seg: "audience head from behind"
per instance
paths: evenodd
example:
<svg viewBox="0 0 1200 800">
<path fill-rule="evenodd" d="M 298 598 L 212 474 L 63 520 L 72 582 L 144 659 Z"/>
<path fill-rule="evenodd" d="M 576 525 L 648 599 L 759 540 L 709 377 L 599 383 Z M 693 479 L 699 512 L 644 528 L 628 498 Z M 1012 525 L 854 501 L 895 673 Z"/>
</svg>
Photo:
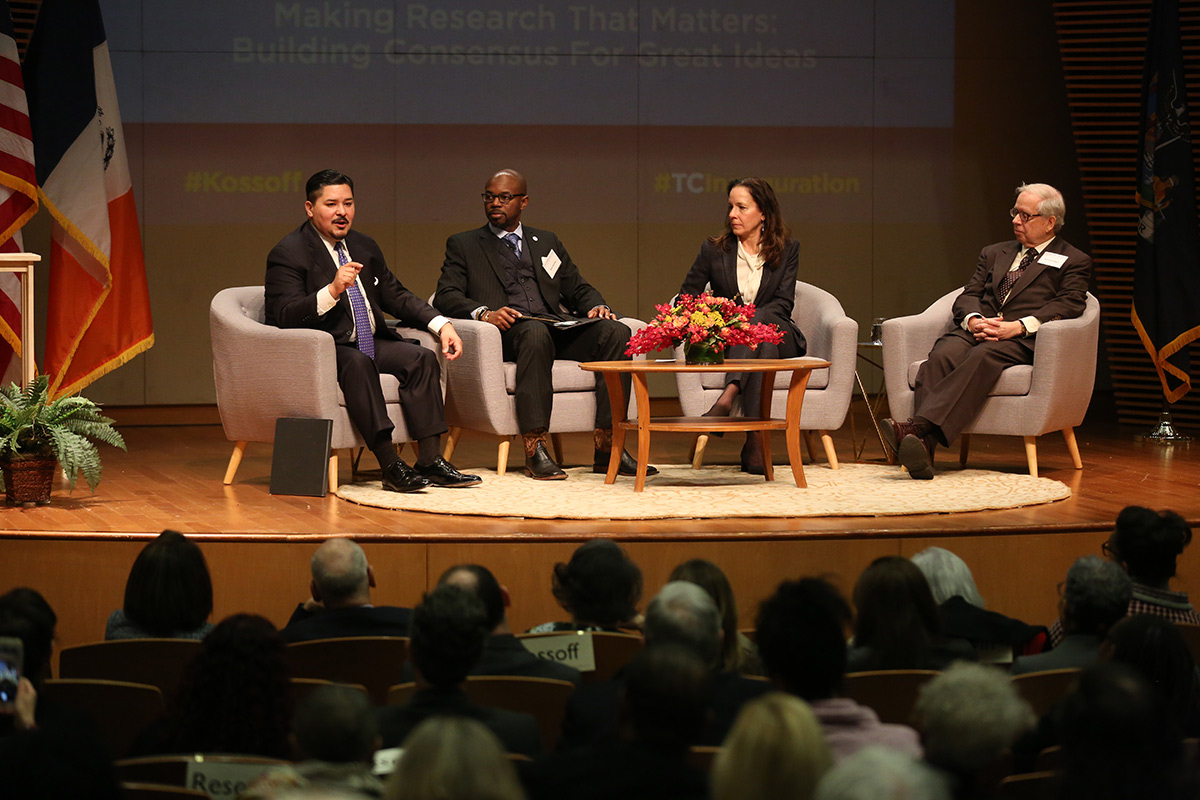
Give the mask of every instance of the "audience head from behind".
<svg viewBox="0 0 1200 800">
<path fill-rule="evenodd" d="M 1060 608 L 1064 631 L 1068 634 L 1081 634 L 1104 637 L 1112 626 L 1126 615 L 1132 595 L 1132 584 L 1128 575 L 1116 564 L 1093 555 L 1079 557 L 1069 569 L 1061 591 Z"/>
<path fill-rule="evenodd" d="M 720 613 L 722 634 L 722 666 L 725 671 L 738 672 L 743 668 L 738 638 L 738 608 L 730 582 L 722 570 L 714 563 L 705 559 L 691 559 L 677 566 L 668 577 L 671 582 L 684 581 L 695 584 L 700 587 L 712 597 Z"/>
<path fill-rule="evenodd" d="M 1182 796 L 1177 783 L 1182 754 L 1181 739 L 1163 721 L 1165 713 L 1162 698 L 1154 692 L 1152 686 L 1133 667 L 1113 662 L 1101 662 L 1083 671 L 1074 690 L 1061 704 L 1060 727 L 1063 764 L 1061 797 L 1070 799 L 1159 800 Z"/>
<path fill-rule="evenodd" d="M 643 631 L 648 647 L 669 643 L 685 646 L 693 650 L 714 670 L 720 669 L 722 633 L 719 611 L 716 604 L 704 589 L 691 582 L 675 581 L 666 584 L 648 605 L 643 623 Z"/>
<path fill-rule="evenodd" d="M 747 702 L 740 711 L 713 764 L 711 782 L 713 800 L 776 800 L 780 798 L 807 800 L 812 797 L 819 781 L 834 763 L 819 722 L 808 704 L 793 695 L 774 692 Z"/>
<path fill-rule="evenodd" d="M 966 563 L 953 552 L 939 547 L 928 547 L 914 555 L 911 560 L 924 576 L 929 586 L 935 603 L 939 606 L 956 596 L 962 597 L 968 603 L 979 608 L 984 608 L 984 602 L 977 588 L 972 574 Z"/>
<path fill-rule="evenodd" d="M 929 650 L 941 631 L 938 610 L 928 583 L 920 570 L 909 559 L 897 556 L 886 556 L 875 559 L 861 574 L 854 589 L 853 600 L 857 614 L 854 635 L 855 648 L 866 654 L 859 669 L 908 669 L 929 667 Z"/>
<path fill-rule="evenodd" d="M 620 546 L 608 539 L 598 539 L 587 542 L 576 549 L 567 563 L 556 563 L 552 575 L 552 592 L 562 608 L 569 613 L 575 625 L 611 629 L 631 624 L 637 615 L 637 605 L 641 597 L 643 586 L 641 570 Z"/>
<path fill-rule="evenodd" d="M 271 622 L 256 614 L 235 614 L 221 621 L 203 641 L 200 651 L 184 670 L 177 701 L 178 711 L 171 723 L 165 748 L 155 752 L 216 752 L 288 758 L 290 754 L 289 732 L 291 712 L 289 675 L 284 653 L 284 642 Z"/>
<path fill-rule="evenodd" d="M 292 720 L 291 735 L 294 759 L 298 761 L 314 760 L 332 763 L 370 763 L 374 753 L 380 746 L 379 729 L 374 710 L 366 693 L 358 689 L 343 685 L 327 685 L 316 688 L 298 703 Z"/>
<path fill-rule="evenodd" d="M 756 643 L 767 674 L 777 686 L 810 702 L 835 697 L 842 693 L 847 658 L 846 634 L 853 617 L 849 605 L 833 585 L 821 578 L 804 578 L 799 580 L 783 582 L 772 596 L 763 601 L 756 622 Z"/>
<path fill-rule="evenodd" d="M 920 688 L 913 712 L 927 761 L 952 776 L 961 789 L 955 795 L 970 797 L 988 795 L 988 790 L 1006 774 L 1000 768 L 1003 756 L 1016 739 L 1034 727 L 1036 718 L 1028 703 L 1021 698 L 1010 678 L 995 667 L 957 661 Z"/>
<path fill-rule="evenodd" d="M 327 609 L 347 608 L 366 605 L 371 602 L 370 591 L 375 585 L 374 573 L 361 546 L 349 538 L 336 538 L 325 541 L 311 557 L 311 591 L 313 599 L 319 601 Z"/>
<path fill-rule="evenodd" d="M 482 655 L 485 638 L 489 633 L 484 605 L 475 594 L 452 584 L 439 586 L 425 595 L 421 603 L 413 608 L 410 647 L 412 661 L 420 678 L 431 687 L 448 688 L 462 683 Z"/>
<path fill-rule="evenodd" d="M 195 631 L 201 637 L 210 629 L 206 623 L 213 610 L 213 587 L 206 560 L 199 546 L 176 531 L 166 530 L 150 542 L 140 551 L 131 568 L 124 591 L 123 610 L 126 620 L 149 637 L 172 638 Z"/>
<path fill-rule="evenodd" d="M 1132 667 L 1147 681 L 1158 695 L 1166 711 L 1163 722 L 1178 736 L 1200 736 L 1200 686 L 1197 681 L 1196 666 L 1187 643 L 1177 627 L 1167 619 L 1156 615 L 1139 614 L 1126 617 L 1112 627 L 1101 649 L 1101 658 Z"/>
<path fill-rule="evenodd" d="M 697 739 L 706 724 L 714 687 L 711 667 L 693 649 L 676 643 L 667 643 L 644 648 L 626 667 L 623 673 L 621 719 L 626 736 L 665 751 L 683 753 Z"/>
<path fill-rule="evenodd" d="M 1117 563 L 1125 568 L 1133 581 L 1154 588 L 1167 589 L 1170 578 L 1175 577 L 1177 559 L 1191 540 L 1192 532 L 1185 519 L 1175 512 L 1167 510 L 1157 512 L 1140 506 L 1130 506 L 1121 511 L 1117 519 L 1115 530 L 1105 544 L 1104 551 Z"/>
<path fill-rule="evenodd" d="M 482 602 L 485 612 L 485 620 L 488 631 L 495 633 L 508 633 L 506 609 L 510 602 L 507 591 L 499 583 L 491 571 L 483 566 L 475 564 L 461 564 L 448 568 L 438 580 L 438 586 L 447 585 L 454 585 L 474 594 Z"/>
<path fill-rule="evenodd" d="M 524 800 L 525 795 L 518 781 L 515 768 L 506 756 L 497 737 L 480 722 L 471 718 L 454 716 L 434 716 L 420 723 L 406 739 L 403 752 L 395 770 L 386 783 L 385 800 Z"/>
<path fill-rule="evenodd" d="M 57 616 L 45 598 L 37 590 L 19 586 L 0 596 L 0 637 L 12 637 L 21 640 L 23 647 L 23 673 L 36 687 L 40 687 L 44 680 L 51 677 L 51 657 L 56 634 Z"/>
<path fill-rule="evenodd" d="M 821 779 L 814 796 L 816 800 L 953 800 L 950 788 L 945 777 L 927 765 L 895 750 L 878 746 L 870 746 L 841 760 Z"/>
</svg>

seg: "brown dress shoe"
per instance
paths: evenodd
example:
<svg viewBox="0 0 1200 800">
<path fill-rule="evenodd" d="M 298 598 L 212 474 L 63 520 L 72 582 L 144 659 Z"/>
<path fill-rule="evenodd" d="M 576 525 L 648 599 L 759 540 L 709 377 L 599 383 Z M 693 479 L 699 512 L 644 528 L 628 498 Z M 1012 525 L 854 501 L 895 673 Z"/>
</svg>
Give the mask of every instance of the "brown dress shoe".
<svg viewBox="0 0 1200 800">
<path fill-rule="evenodd" d="M 933 462 L 933 455 L 936 444 L 932 433 L 922 437 L 911 434 L 904 436 L 900 443 L 897 454 L 898 461 L 908 472 L 911 478 L 921 480 L 929 480 L 934 477 Z"/>
<path fill-rule="evenodd" d="M 880 429 L 891 456 L 897 456 L 899 448 L 899 444 L 907 435 L 921 436 L 911 417 L 904 423 L 890 418 L 881 420 Z"/>
</svg>

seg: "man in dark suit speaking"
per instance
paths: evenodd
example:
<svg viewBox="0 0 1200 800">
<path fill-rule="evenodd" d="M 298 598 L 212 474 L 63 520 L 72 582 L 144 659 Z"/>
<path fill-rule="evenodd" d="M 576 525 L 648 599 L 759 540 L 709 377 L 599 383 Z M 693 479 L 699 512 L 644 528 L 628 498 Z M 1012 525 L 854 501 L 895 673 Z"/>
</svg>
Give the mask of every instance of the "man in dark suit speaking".
<svg viewBox="0 0 1200 800">
<path fill-rule="evenodd" d="M 984 247 L 976 271 L 953 305 L 954 328 L 938 338 L 928 358 L 916 375 L 914 416 L 906 422 L 885 420 L 881 433 L 912 478 L 932 479 L 933 451 L 938 443 L 949 446 L 976 416 L 1003 370 L 1009 366 L 1032 363 L 1038 327 L 1049 321 L 1079 317 L 1085 309 L 1092 259 L 1057 236 L 1064 222 L 1065 205 L 1060 191 L 1046 184 L 1026 184 L 1017 188 L 1018 197 L 1010 213 L 1015 240 Z"/>
<path fill-rule="evenodd" d="M 552 368 L 555 358 L 582 361 L 624 359 L 631 331 L 615 317 L 600 293 L 583 278 L 555 233 L 521 226 L 521 215 L 529 201 L 525 179 L 517 171 L 504 169 L 491 176 L 482 195 L 488 224 L 448 238 L 445 259 L 433 304 L 450 317 L 471 318 L 492 324 L 500 329 L 505 361 L 516 361 L 515 409 L 524 440 L 527 474 L 536 479 L 553 480 L 567 477 L 550 455 L 545 442 L 553 403 Z M 613 425 L 609 398 L 600 373 L 596 373 L 595 472 L 607 472 Z M 620 475 L 636 475 L 636 463 L 628 453 L 621 454 Z M 627 397 L 630 378 L 624 376 Z M 650 466 L 646 474 L 658 473 Z"/>
<path fill-rule="evenodd" d="M 479 476 L 462 474 L 440 456 L 440 437 L 446 430 L 440 382 L 440 367 L 436 355 L 413 340 L 404 340 L 385 325 L 384 311 L 408 325 L 426 327 L 440 338 L 443 355 L 451 361 L 461 355 L 462 341 L 449 321 L 405 288 L 388 268 L 379 246 L 369 237 L 351 230 L 355 212 L 352 179 L 336 170 L 326 170 L 313 175 L 307 183 L 305 208 L 308 220 L 278 243 L 268 256 L 265 283 L 266 322 L 284 328 L 311 328 L 331 333 L 336 346 L 337 376 L 351 420 L 381 465 L 383 489 L 401 492 L 417 491 L 429 485 L 455 487 L 480 483 Z M 394 427 L 387 414 L 379 374 L 392 374 L 399 380 L 399 395 L 409 432 L 417 442 L 418 454 L 415 470 L 402 462 L 391 439 Z"/>
</svg>

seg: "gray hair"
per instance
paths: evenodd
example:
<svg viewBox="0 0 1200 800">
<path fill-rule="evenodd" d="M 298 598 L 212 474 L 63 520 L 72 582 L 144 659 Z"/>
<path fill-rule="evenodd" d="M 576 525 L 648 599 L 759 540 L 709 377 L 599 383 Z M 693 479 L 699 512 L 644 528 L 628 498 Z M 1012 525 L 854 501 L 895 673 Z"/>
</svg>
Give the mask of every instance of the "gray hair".
<svg viewBox="0 0 1200 800">
<path fill-rule="evenodd" d="M 1068 627 L 1068 632 L 1078 632 L 1104 636 L 1109 628 L 1127 614 L 1129 604 L 1132 597 L 1132 583 L 1127 573 L 1117 564 L 1095 555 L 1087 555 L 1077 559 L 1068 570 L 1062 596 L 1064 622 Z"/>
<path fill-rule="evenodd" d="M 837 763 L 821 780 L 814 795 L 814 800 L 950 800 L 952 795 L 946 778 L 934 769 L 898 751 L 875 745 L 865 748 Z"/>
<path fill-rule="evenodd" d="M 693 583 L 684 581 L 674 581 L 666 584 L 648 605 L 643 625 L 643 631 L 648 644 L 656 645 L 667 642 L 679 643 L 698 653 L 708 665 L 715 666 L 721 657 L 721 619 L 720 612 L 714 600 L 704 589 Z"/>
<path fill-rule="evenodd" d="M 970 604 L 979 608 L 984 608 L 985 604 L 977 588 L 970 570 L 966 563 L 953 552 L 939 547 L 929 547 L 914 555 L 911 560 L 920 570 L 928 582 L 936 603 L 940 605 L 955 596 L 960 596 Z"/>
<path fill-rule="evenodd" d="M 1036 718 L 1029 704 L 1021 698 L 1010 678 L 995 667 L 965 662 L 957 662 L 921 687 L 914 711 L 922 737 L 926 760 L 930 763 L 958 775 L 974 774 L 991 764 L 1019 737 L 1035 725 Z"/>
<path fill-rule="evenodd" d="M 329 539 L 321 545 L 311 559 L 311 569 L 312 577 L 325 603 L 343 601 L 368 588 L 369 580 L 367 559 L 361 547 L 352 540 L 345 538 Z"/>
<path fill-rule="evenodd" d="M 1046 216 L 1055 216 L 1054 232 L 1057 234 L 1062 228 L 1065 222 L 1065 202 L 1060 191 L 1048 184 L 1042 183 L 1024 183 L 1016 188 L 1016 196 L 1028 191 L 1040 198 L 1037 208 L 1039 214 Z"/>
</svg>

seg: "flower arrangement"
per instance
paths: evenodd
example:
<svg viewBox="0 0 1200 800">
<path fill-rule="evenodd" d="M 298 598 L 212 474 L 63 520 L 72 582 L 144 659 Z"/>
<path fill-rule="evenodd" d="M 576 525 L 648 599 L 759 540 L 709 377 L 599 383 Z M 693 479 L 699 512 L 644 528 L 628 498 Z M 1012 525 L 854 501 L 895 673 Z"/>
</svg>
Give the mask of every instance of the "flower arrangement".
<svg viewBox="0 0 1200 800">
<path fill-rule="evenodd" d="M 756 307 L 752 304 L 740 305 L 731 299 L 715 296 L 707 291 L 697 296 L 681 294 L 673 304 L 663 304 L 656 306 L 657 315 L 648 326 L 631 337 L 626 353 L 631 356 L 675 347 L 681 345 L 690 350 L 698 349 L 710 351 L 723 359 L 723 352 L 728 346 L 745 345 L 755 349 L 762 342 L 780 344 L 784 336 L 777 326 L 767 323 L 752 323 Z"/>
</svg>

